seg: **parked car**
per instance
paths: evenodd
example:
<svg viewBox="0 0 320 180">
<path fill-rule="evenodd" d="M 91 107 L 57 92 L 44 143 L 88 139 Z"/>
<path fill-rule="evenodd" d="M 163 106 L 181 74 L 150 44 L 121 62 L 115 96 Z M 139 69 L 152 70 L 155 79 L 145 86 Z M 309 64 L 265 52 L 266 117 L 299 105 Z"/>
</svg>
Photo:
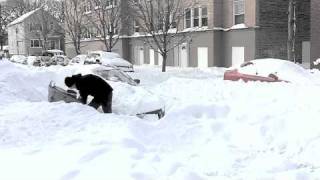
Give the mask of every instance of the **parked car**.
<svg viewBox="0 0 320 180">
<path fill-rule="evenodd" d="M 56 55 L 51 58 L 51 62 L 56 62 L 57 65 L 61 65 L 64 66 L 68 65 L 68 64 L 70 60 L 69 58 L 63 55 Z"/>
<path fill-rule="evenodd" d="M 43 53 L 47 53 L 52 55 L 53 56 L 60 55 L 64 55 L 64 52 L 62 50 L 54 49 L 50 49 L 52 50 L 47 50 Z"/>
<path fill-rule="evenodd" d="M 85 60 L 84 64 L 95 64 L 110 65 L 115 66 L 119 68 L 123 71 L 128 72 L 132 72 L 134 71 L 133 66 L 131 63 L 121 58 L 119 54 L 111 52 L 99 51 L 91 51 L 93 52 L 89 52 L 88 55 Z"/>
<path fill-rule="evenodd" d="M 123 74 L 125 73 L 118 69 L 110 66 L 93 65 L 89 65 L 85 67 L 81 66 L 74 74 L 82 73 L 83 74 L 95 74 L 101 77 L 107 81 L 113 87 L 114 91 L 113 104 L 113 108 L 115 113 L 131 115 L 135 115 L 141 118 L 148 116 L 155 116 L 160 119 L 165 115 L 165 106 L 163 101 L 157 96 L 143 88 L 144 87 L 137 86 L 137 82 L 129 76 Z M 54 82 L 50 82 L 48 90 L 48 101 L 51 102 L 63 101 L 68 102 L 79 102 L 76 92 L 64 89 L 58 86 Z"/>
<path fill-rule="evenodd" d="M 41 61 L 40 57 L 36 56 L 28 56 L 27 59 L 27 63 L 28 65 L 37 66 L 42 66 L 43 65 Z"/>
<path fill-rule="evenodd" d="M 224 73 L 224 80 L 228 80 L 235 81 L 242 80 L 246 82 L 250 81 L 273 82 L 289 82 L 294 81 L 299 79 L 303 79 L 303 76 L 310 74 L 302 67 L 292 62 L 284 60 L 274 59 L 261 59 L 259 60 L 254 60 L 246 62 L 240 65 L 240 67 L 235 68 L 228 70 Z"/>
<path fill-rule="evenodd" d="M 43 66 L 46 66 L 57 65 L 57 63 L 56 59 L 52 58 L 54 56 L 39 56 L 40 59 Z"/>
<path fill-rule="evenodd" d="M 26 64 L 27 64 L 27 57 L 23 55 L 13 55 L 10 59 L 10 61 L 17 63 Z"/>
<path fill-rule="evenodd" d="M 81 54 L 79 55 L 78 55 L 71 59 L 69 64 L 73 65 L 76 64 L 84 64 L 85 60 L 86 60 L 87 56 L 86 54 Z"/>
</svg>

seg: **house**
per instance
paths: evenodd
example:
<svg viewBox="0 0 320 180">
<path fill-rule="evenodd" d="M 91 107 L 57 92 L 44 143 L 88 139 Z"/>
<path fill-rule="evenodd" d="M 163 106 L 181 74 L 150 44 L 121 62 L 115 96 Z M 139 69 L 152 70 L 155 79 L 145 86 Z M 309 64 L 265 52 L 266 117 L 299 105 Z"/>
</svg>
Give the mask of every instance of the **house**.
<svg viewBox="0 0 320 180">
<path fill-rule="evenodd" d="M 181 31 L 190 31 L 189 38 L 180 44 L 169 53 L 167 65 L 171 66 L 190 67 L 208 67 L 215 66 L 228 67 L 239 64 L 245 61 L 262 58 L 272 58 L 287 59 L 288 23 L 288 8 L 289 0 L 216 0 L 198 0 L 194 5 L 185 7 L 184 18 L 177 26 Z M 113 50 L 120 54 L 125 58 L 136 64 L 143 64 L 160 65 L 162 60 L 156 49 L 152 49 L 143 40 L 143 36 L 135 22 L 134 17 L 129 22 L 123 23 L 124 26 L 129 27 L 126 31 L 122 31 L 122 36 Z M 298 0 L 295 5 L 296 18 L 295 49 L 295 57 L 296 61 L 310 63 L 310 0 Z M 94 49 L 103 49 L 101 42 L 97 42 L 94 37 L 90 37 L 82 42 L 82 48 L 84 52 Z M 67 43 L 67 52 L 72 52 L 71 43 Z M 193 0 L 186 0 L 186 2 Z"/>
<path fill-rule="evenodd" d="M 40 8 L 39 8 L 27 13 L 16 19 L 8 25 L 8 37 L 9 53 L 12 55 L 41 55 L 43 50 L 54 49 L 59 49 L 63 50 L 64 46 L 64 35 L 63 28 L 59 25 L 58 21 L 47 12 Z"/>
</svg>

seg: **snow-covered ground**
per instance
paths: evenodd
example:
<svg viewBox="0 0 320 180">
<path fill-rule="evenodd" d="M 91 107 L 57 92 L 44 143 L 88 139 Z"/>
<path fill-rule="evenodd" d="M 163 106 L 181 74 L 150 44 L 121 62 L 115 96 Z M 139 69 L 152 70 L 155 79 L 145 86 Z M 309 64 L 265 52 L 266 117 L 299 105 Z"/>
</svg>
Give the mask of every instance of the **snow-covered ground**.
<svg viewBox="0 0 320 180">
<path fill-rule="evenodd" d="M 311 180 L 320 178 L 320 115 L 320 85 L 316 82 L 311 81 L 307 83 L 298 82 L 286 83 L 237 82 L 223 81 L 223 68 L 200 69 L 182 69 L 169 68 L 168 73 L 161 73 L 159 68 L 149 67 L 136 67 L 136 72 L 130 75 L 141 79 L 141 86 L 164 99 L 166 104 L 166 116 L 160 120 L 147 120 L 123 114 L 102 114 L 91 108 L 80 104 L 51 103 L 47 103 L 47 87 L 51 79 L 61 84 L 65 76 L 72 74 L 70 67 L 62 67 L 36 68 L 13 64 L 5 61 L 0 61 L 0 180 L 75 180 L 126 179 L 140 180 L 163 179 L 177 180 L 218 179 L 284 179 Z M 311 75 L 315 79 L 320 78 L 320 73 L 316 71 Z M 310 73 L 306 71 L 296 73 Z"/>
</svg>

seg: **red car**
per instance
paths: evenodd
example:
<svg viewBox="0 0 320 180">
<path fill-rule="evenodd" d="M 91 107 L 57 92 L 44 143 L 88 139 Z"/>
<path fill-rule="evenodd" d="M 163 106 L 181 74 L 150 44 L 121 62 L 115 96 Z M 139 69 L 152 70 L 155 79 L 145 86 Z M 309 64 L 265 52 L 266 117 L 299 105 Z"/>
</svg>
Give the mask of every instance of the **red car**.
<svg viewBox="0 0 320 180">
<path fill-rule="evenodd" d="M 235 81 L 242 80 L 245 82 L 252 81 L 271 82 L 290 82 L 285 80 L 279 79 L 279 77 L 278 76 L 272 73 L 266 76 L 260 75 L 259 76 L 258 71 L 257 69 L 253 69 L 257 72 L 253 73 L 249 74 L 250 73 L 245 73 L 239 72 L 239 70 L 248 66 L 250 66 L 254 67 L 255 65 L 255 63 L 250 61 L 242 64 L 239 69 L 238 69 L 228 70 L 224 73 L 224 80 L 228 80 Z"/>
</svg>

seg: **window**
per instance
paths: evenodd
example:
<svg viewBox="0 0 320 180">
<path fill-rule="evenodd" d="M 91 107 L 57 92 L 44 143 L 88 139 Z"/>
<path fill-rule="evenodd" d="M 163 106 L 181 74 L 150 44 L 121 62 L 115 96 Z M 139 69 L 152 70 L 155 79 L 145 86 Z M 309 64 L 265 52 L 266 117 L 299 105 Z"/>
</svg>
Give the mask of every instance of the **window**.
<svg viewBox="0 0 320 180">
<path fill-rule="evenodd" d="M 134 32 L 140 32 L 140 28 L 138 23 L 135 19 L 134 24 Z"/>
<path fill-rule="evenodd" d="M 189 8 L 185 10 L 185 28 L 190 28 L 191 26 L 191 9 Z"/>
<path fill-rule="evenodd" d="M 42 44 L 41 40 L 31 40 L 31 48 L 41 48 L 42 47 L 41 44 Z"/>
<path fill-rule="evenodd" d="M 50 24 L 50 29 L 53 30 L 54 28 L 54 22 L 51 21 Z"/>
<path fill-rule="evenodd" d="M 193 27 L 199 27 L 199 8 L 195 8 L 194 10 L 194 14 L 193 19 L 194 19 L 193 23 Z"/>
<path fill-rule="evenodd" d="M 203 7 L 202 9 L 201 16 L 201 26 L 208 26 L 208 12 L 207 7 Z"/>
<path fill-rule="evenodd" d="M 237 25 L 235 24 L 240 24 L 244 23 L 244 19 L 245 15 L 244 17 L 245 11 L 245 7 L 244 0 L 234 0 L 234 24 Z"/>
<path fill-rule="evenodd" d="M 169 28 L 176 28 L 177 27 L 177 23 L 175 19 L 171 13 L 170 18 L 170 23 L 171 27 Z"/>
<path fill-rule="evenodd" d="M 55 49 L 55 41 L 51 40 L 53 41 L 50 41 L 50 47 L 51 49 Z"/>
<path fill-rule="evenodd" d="M 91 9 L 91 5 L 90 1 L 86 0 L 88 1 L 85 1 L 83 6 L 85 14 L 86 13 L 90 13 L 92 8 Z"/>
<path fill-rule="evenodd" d="M 200 27 L 204 27 L 208 26 L 208 12 L 207 7 L 195 7 L 197 8 L 189 9 L 191 8 L 185 9 L 185 28 Z"/>
<path fill-rule="evenodd" d="M 117 4 L 117 0 L 106 0 L 106 4 L 107 8 L 109 6 L 116 6 Z"/>
</svg>

